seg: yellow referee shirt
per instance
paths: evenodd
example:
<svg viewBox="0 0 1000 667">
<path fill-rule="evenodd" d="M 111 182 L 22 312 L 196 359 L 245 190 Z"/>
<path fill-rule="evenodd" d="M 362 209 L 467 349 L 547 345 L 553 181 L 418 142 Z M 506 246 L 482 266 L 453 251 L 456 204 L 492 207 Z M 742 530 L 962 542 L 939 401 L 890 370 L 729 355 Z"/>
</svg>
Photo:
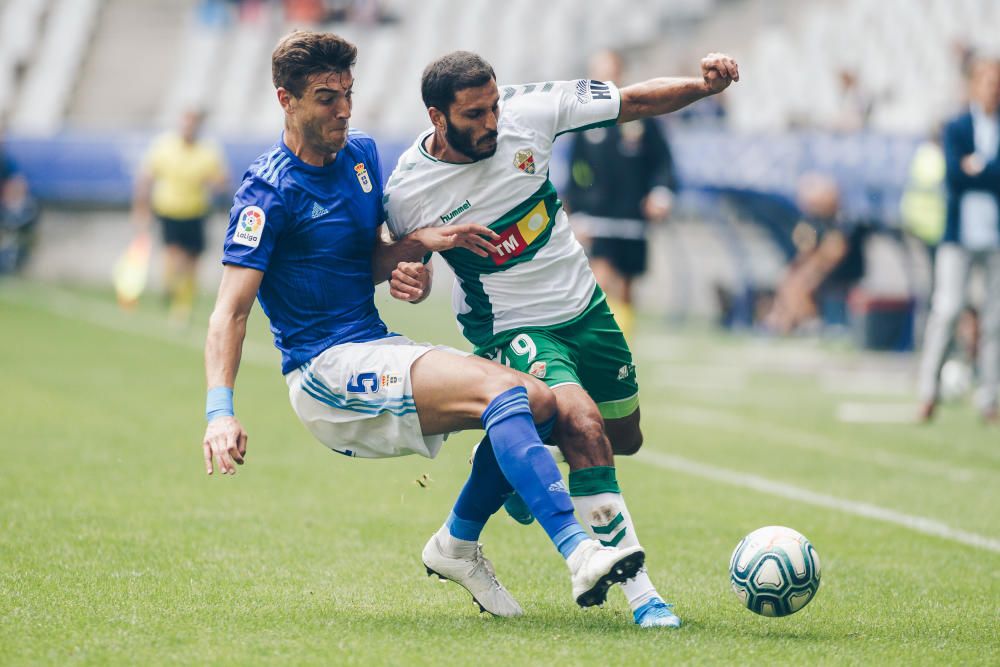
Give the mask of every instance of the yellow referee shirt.
<svg viewBox="0 0 1000 667">
<path fill-rule="evenodd" d="M 222 155 L 214 145 L 201 141 L 189 145 L 178 134 L 167 134 L 155 141 L 144 159 L 143 168 L 153 179 L 151 202 L 153 212 L 158 216 L 179 219 L 188 219 L 204 217 L 210 212 L 213 187 L 225 178 L 225 170 Z"/>
</svg>

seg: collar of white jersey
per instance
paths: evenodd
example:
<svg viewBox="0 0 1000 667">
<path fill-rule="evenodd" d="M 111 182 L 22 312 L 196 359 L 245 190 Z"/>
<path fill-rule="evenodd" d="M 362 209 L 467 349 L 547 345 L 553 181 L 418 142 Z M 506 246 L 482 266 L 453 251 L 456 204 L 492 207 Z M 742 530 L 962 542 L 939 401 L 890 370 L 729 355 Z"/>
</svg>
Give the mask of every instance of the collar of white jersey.
<svg viewBox="0 0 1000 667">
<path fill-rule="evenodd" d="M 474 160 L 470 162 L 454 162 L 440 159 L 433 156 L 424 148 L 424 141 L 435 132 L 434 128 L 430 128 L 420 135 L 416 142 L 417 149 L 422 156 L 434 163 L 456 167 L 465 167 L 484 162 L 495 156 L 492 156 L 478 160 Z"/>
</svg>

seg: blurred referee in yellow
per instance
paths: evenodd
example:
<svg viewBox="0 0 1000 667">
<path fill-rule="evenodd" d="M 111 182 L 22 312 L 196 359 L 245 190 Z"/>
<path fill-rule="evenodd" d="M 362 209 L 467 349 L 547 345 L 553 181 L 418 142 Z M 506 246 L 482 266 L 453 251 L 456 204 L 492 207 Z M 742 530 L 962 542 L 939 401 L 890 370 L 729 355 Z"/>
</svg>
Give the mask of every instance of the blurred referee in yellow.
<svg viewBox="0 0 1000 667">
<path fill-rule="evenodd" d="M 204 114 L 197 110 L 189 110 L 182 115 L 179 131 L 166 133 L 156 139 L 144 157 L 135 186 L 132 217 L 142 232 L 148 232 L 153 215 L 160 221 L 164 248 L 164 285 L 169 305 L 171 323 L 182 325 L 189 321 L 195 296 L 197 261 L 205 246 L 205 221 L 211 212 L 213 196 L 224 191 L 229 180 L 222 154 L 215 145 L 199 137 Z"/>
</svg>

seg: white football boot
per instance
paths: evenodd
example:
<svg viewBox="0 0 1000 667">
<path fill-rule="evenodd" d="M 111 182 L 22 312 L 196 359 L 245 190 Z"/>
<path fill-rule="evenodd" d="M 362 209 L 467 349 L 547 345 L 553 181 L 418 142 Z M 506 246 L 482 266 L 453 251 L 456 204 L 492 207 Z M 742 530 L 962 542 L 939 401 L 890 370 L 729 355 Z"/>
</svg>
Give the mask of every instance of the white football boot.
<svg viewBox="0 0 1000 667">
<path fill-rule="evenodd" d="M 644 564 L 645 553 L 640 545 L 625 548 L 605 547 L 596 540 L 588 539 L 580 544 L 570 555 L 566 562 L 572 574 L 572 591 L 577 604 L 582 607 L 586 607 L 604 604 L 608 589 L 615 584 L 619 584 L 635 576 Z"/>
<path fill-rule="evenodd" d="M 497 579 L 492 563 L 482 554 L 482 545 L 472 541 L 460 540 L 446 536 L 454 546 L 455 557 L 446 554 L 440 542 L 438 533 L 435 533 L 423 548 L 422 557 L 428 576 L 436 575 L 442 580 L 450 580 L 462 586 L 471 593 L 481 612 L 485 611 L 495 616 L 506 617 L 515 617 L 524 614 L 519 604 Z"/>
</svg>

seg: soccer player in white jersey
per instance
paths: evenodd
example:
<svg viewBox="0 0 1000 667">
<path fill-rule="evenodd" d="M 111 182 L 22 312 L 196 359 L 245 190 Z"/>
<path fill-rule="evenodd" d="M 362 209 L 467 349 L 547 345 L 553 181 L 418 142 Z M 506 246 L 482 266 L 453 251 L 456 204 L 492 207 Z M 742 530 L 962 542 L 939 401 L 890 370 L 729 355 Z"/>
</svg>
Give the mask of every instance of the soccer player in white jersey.
<svg viewBox="0 0 1000 667">
<path fill-rule="evenodd" d="M 613 454 L 634 454 L 641 446 L 637 381 L 631 353 L 589 268 L 585 252 L 573 236 L 548 174 L 554 139 L 560 134 L 665 114 L 723 90 L 740 78 L 736 62 L 724 54 L 712 54 L 701 60 L 701 78 L 658 78 L 619 89 L 611 82 L 584 80 L 497 86 L 493 67 L 474 53 L 458 51 L 430 63 L 422 75 L 422 93 L 432 124 L 401 157 L 385 189 L 389 232 L 398 240 L 421 229 L 475 222 L 486 225 L 498 236 L 495 253 L 483 257 L 459 247 L 441 253 L 456 273 L 453 304 L 462 332 L 480 354 L 544 380 L 556 393 L 559 418 L 553 435 L 570 467 L 570 490 L 577 512 L 594 535 L 606 545 L 640 545 L 616 479 Z M 679 627 L 680 621 L 643 571 L 623 586 L 637 624 L 643 627 Z M 425 297 L 430 287 L 430 268 L 413 260 L 393 271 L 391 291 L 395 297 L 415 301 Z M 530 522 L 530 513 L 507 506 L 512 515 Z"/>
<path fill-rule="evenodd" d="M 335 35 L 295 31 L 280 42 L 272 55 L 272 77 L 285 119 L 285 130 L 273 147 L 250 166 L 235 197 L 223 254 L 224 271 L 207 337 L 205 355 L 208 391 L 203 452 L 206 472 L 234 473 L 246 454 L 247 434 L 234 412 L 233 392 L 249 312 L 256 297 L 269 319 L 294 411 L 309 431 L 326 446 L 349 457 L 379 458 L 412 454 L 434 457 L 442 445 L 443 434 L 469 428 L 486 428 L 493 446 L 479 448 L 468 480 L 444 525 L 428 542 L 421 557 L 428 571 L 466 586 L 483 609 L 502 617 L 522 614 L 520 606 L 499 583 L 476 541 L 486 522 L 513 489 L 523 496 L 570 568 L 574 599 L 583 607 L 602 603 L 610 586 L 636 574 L 645 558 L 640 547 L 609 548 L 588 537 L 573 515 L 573 506 L 560 472 L 542 443 L 554 417 L 555 401 L 549 389 L 535 379 L 455 350 L 415 343 L 387 329 L 374 306 L 374 283 L 386 279 L 398 262 L 395 252 L 443 250 L 460 244 L 486 257 L 481 237 L 458 229 L 432 230 L 390 247 L 379 242 L 383 219 L 381 170 L 373 139 L 349 128 L 356 47 Z"/>
</svg>

